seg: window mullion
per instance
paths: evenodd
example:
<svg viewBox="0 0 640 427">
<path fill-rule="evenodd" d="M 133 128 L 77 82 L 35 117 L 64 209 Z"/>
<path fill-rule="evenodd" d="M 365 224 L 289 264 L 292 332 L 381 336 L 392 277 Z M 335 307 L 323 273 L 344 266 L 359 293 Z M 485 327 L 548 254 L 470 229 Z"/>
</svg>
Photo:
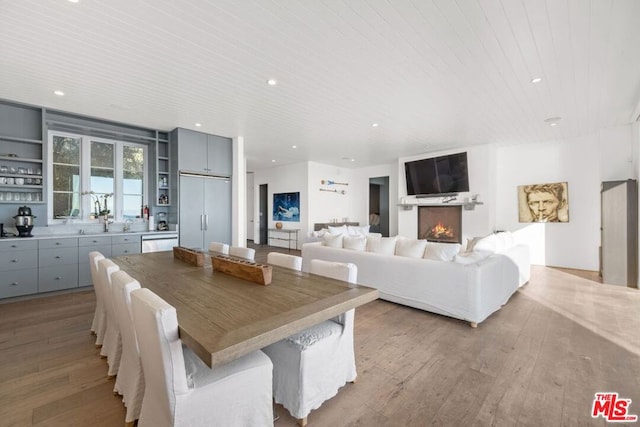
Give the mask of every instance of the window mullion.
<svg viewBox="0 0 640 427">
<path fill-rule="evenodd" d="M 117 220 L 121 220 L 123 216 L 123 203 L 124 205 L 123 196 L 123 142 L 118 142 L 115 146 L 115 169 L 114 173 L 115 179 L 114 210 L 115 214 L 117 211 Z M 114 220 L 116 217 L 114 214 Z"/>
<path fill-rule="evenodd" d="M 81 149 L 80 176 L 80 184 L 81 192 L 86 192 L 91 191 L 90 185 L 91 163 L 91 139 L 87 136 L 83 136 L 82 139 Z M 91 212 L 93 211 L 93 197 L 90 195 L 82 196 L 82 216 L 83 220 L 88 220 Z"/>
</svg>

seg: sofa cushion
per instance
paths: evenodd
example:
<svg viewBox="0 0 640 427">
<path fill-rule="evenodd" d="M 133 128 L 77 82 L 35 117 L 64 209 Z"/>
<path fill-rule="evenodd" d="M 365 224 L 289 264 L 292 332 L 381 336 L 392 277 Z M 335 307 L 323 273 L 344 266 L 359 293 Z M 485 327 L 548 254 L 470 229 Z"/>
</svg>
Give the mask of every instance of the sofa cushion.
<svg viewBox="0 0 640 427">
<path fill-rule="evenodd" d="M 341 234 L 334 235 L 330 233 L 328 233 L 323 236 L 322 241 L 322 245 L 325 246 L 336 248 L 342 248 L 343 244 L 343 235 Z"/>
<path fill-rule="evenodd" d="M 396 236 L 391 237 L 383 237 L 379 239 L 372 238 L 367 240 L 367 251 L 387 255 L 394 255 L 395 251 L 396 240 Z"/>
<path fill-rule="evenodd" d="M 500 232 L 495 234 L 496 238 L 496 253 L 502 253 L 512 248 L 515 244 L 515 240 L 512 234 L 508 231 L 503 231 L 505 232 Z"/>
<path fill-rule="evenodd" d="M 455 243 L 449 243 L 427 242 L 427 243 L 423 258 L 427 259 L 447 261 L 452 261 L 459 252 L 462 245 Z"/>
<path fill-rule="evenodd" d="M 366 248 L 367 240 L 365 236 L 361 235 L 355 236 L 343 236 L 343 248 L 353 250 L 364 251 Z"/>
<path fill-rule="evenodd" d="M 489 252 L 483 251 L 477 252 L 468 252 L 456 254 L 454 258 L 453 262 L 460 264 L 471 264 L 476 263 L 488 257 L 492 254 Z"/>
<path fill-rule="evenodd" d="M 415 258 L 423 258 L 427 242 L 426 240 L 411 239 L 404 237 L 399 236 L 396 242 L 395 255 L 400 256 Z"/>
</svg>

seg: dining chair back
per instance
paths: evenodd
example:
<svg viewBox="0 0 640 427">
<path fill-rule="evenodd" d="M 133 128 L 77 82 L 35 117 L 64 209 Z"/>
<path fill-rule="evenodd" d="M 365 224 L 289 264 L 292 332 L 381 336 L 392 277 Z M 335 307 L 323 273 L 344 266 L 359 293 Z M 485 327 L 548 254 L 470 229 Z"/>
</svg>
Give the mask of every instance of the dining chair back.
<svg viewBox="0 0 640 427">
<path fill-rule="evenodd" d="M 119 327 L 113 304 L 112 281 L 112 274 L 119 270 L 119 266 L 109 259 L 106 258 L 98 262 L 98 281 L 104 302 L 106 314 L 106 330 L 100 354 L 106 356 L 108 365 L 108 376 L 112 377 L 117 375 L 121 354 L 121 339 Z"/>
<path fill-rule="evenodd" d="M 131 292 L 140 288 L 139 282 L 123 271 L 116 271 L 112 276 L 113 301 L 122 340 L 122 353 L 114 390 L 123 396 L 123 401 L 126 408 L 125 423 L 132 423 L 139 418 L 144 392 L 144 379 L 131 307 Z"/>
<path fill-rule="evenodd" d="M 299 426 L 305 426 L 311 410 L 319 408 L 323 402 L 336 395 L 339 389 L 347 383 L 355 381 L 357 375 L 356 371 L 353 336 L 355 310 L 350 310 L 341 315 L 313 326 L 262 349 L 271 359 L 274 365 L 273 382 L 274 401 L 283 405 L 298 422 Z M 342 263 L 319 260 L 311 260 L 311 273 L 350 283 L 357 283 L 357 265 L 350 263 Z"/>
<path fill-rule="evenodd" d="M 101 347 L 106 327 L 106 315 L 104 305 L 104 303 L 100 294 L 100 289 L 97 284 L 98 278 L 98 261 L 99 261 L 105 258 L 103 254 L 97 251 L 93 251 L 89 253 L 89 260 L 90 272 L 96 300 L 96 306 L 92 323 L 91 330 L 96 336 L 96 345 Z"/>
<path fill-rule="evenodd" d="M 302 267 L 302 257 L 297 256 L 275 252 L 270 252 L 267 256 L 267 263 L 299 271 L 301 271 Z"/>
<path fill-rule="evenodd" d="M 209 251 L 217 252 L 224 255 L 228 255 L 229 253 L 229 245 L 224 243 L 216 242 L 211 242 L 208 247 Z"/>
<path fill-rule="evenodd" d="M 243 247 L 235 246 L 231 246 L 229 250 L 229 255 L 236 257 L 243 258 L 253 261 L 255 257 L 255 249 Z"/>
<path fill-rule="evenodd" d="M 268 357 L 259 351 L 250 353 L 227 364 L 210 369 L 199 357 L 182 345 L 179 335 L 176 309 L 149 289 L 143 288 L 132 291 L 131 296 L 134 324 L 138 340 L 146 386 L 138 426 L 264 426 L 273 425 L 271 382 L 272 365 Z"/>
</svg>

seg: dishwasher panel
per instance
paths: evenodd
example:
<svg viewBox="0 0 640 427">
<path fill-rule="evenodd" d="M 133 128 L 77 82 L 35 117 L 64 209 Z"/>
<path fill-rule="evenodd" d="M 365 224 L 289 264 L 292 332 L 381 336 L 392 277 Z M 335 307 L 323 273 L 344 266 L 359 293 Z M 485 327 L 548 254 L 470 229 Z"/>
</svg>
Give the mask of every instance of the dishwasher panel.
<svg viewBox="0 0 640 427">
<path fill-rule="evenodd" d="M 178 246 L 178 234 L 165 234 L 161 235 L 142 235 L 142 253 L 158 252 L 163 251 L 168 251 L 172 250 L 174 246 Z"/>
</svg>

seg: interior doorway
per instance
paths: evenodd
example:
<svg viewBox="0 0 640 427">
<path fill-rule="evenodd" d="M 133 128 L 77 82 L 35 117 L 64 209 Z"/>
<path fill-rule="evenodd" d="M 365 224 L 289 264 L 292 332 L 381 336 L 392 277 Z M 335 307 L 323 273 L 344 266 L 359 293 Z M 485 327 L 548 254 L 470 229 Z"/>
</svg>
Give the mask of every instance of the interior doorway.
<svg viewBox="0 0 640 427">
<path fill-rule="evenodd" d="M 268 218 L 267 214 L 268 210 L 268 184 L 261 184 L 259 187 L 259 243 L 263 245 L 269 243 L 267 242 L 268 224 Z"/>
<path fill-rule="evenodd" d="M 389 176 L 381 177 L 370 178 L 369 199 L 369 218 L 370 232 L 381 233 L 384 237 L 389 237 Z"/>
</svg>

